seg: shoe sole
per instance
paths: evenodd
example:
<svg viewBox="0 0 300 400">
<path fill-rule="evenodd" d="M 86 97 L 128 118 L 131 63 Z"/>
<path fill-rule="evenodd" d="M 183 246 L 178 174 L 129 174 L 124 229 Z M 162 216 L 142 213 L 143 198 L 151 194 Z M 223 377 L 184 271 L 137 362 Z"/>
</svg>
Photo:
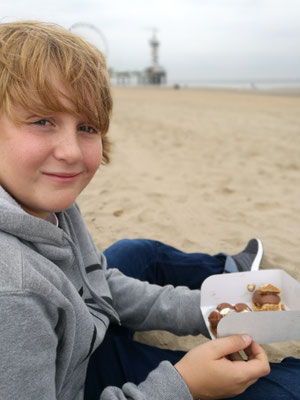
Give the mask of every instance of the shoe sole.
<svg viewBox="0 0 300 400">
<path fill-rule="evenodd" d="M 258 271 L 260 266 L 261 261 L 263 256 L 263 246 L 261 240 L 257 238 L 255 238 L 258 244 L 258 250 L 255 259 L 254 259 L 250 270 L 253 271 Z"/>
</svg>

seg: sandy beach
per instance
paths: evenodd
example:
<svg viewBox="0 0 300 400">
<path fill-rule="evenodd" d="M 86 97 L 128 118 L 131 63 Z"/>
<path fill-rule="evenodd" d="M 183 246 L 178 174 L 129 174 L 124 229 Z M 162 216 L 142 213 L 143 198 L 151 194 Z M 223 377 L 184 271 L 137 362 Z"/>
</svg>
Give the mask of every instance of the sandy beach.
<svg viewBox="0 0 300 400">
<path fill-rule="evenodd" d="M 115 106 L 109 135 L 112 141 L 111 164 L 101 167 L 90 186 L 80 195 L 79 203 L 95 242 L 102 250 L 120 238 L 146 237 L 163 241 L 188 252 L 202 251 L 213 254 L 222 251 L 233 254 L 239 252 L 251 237 L 259 237 L 264 245 L 263 269 L 281 268 L 300 282 L 300 96 L 296 95 L 233 91 L 159 88 L 112 88 Z M 137 334 L 137 340 L 175 349 L 188 349 L 206 340 L 202 336 L 178 338 L 164 332 Z M 300 341 L 265 345 L 271 361 L 277 361 L 288 355 L 300 357 Z"/>
</svg>

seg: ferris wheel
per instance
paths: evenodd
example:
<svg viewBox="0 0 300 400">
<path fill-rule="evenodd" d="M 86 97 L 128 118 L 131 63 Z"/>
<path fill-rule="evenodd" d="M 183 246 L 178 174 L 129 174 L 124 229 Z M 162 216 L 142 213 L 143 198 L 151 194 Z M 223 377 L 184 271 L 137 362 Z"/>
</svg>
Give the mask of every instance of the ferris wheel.
<svg viewBox="0 0 300 400">
<path fill-rule="evenodd" d="M 94 25 L 89 23 L 80 22 L 73 24 L 69 29 L 70 32 L 74 33 L 93 44 L 94 45 L 99 49 L 100 49 L 107 60 L 108 57 L 108 43 L 104 35 L 99 28 L 98 28 Z"/>
</svg>

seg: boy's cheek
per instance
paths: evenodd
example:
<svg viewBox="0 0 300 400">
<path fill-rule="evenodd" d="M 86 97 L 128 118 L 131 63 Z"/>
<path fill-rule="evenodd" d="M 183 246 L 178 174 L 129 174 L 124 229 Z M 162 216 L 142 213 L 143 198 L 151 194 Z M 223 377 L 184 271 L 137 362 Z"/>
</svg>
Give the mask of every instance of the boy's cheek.
<svg viewBox="0 0 300 400">
<path fill-rule="evenodd" d="M 102 158 L 102 150 L 97 153 L 97 154 L 94 152 L 87 158 L 88 162 L 88 164 L 86 164 L 86 168 L 88 180 L 88 182 L 86 182 L 86 186 L 91 181 L 98 170 L 101 164 Z"/>
<path fill-rule="evenodd" d="M 96 146 L 91 154 L 89 159 L 91 163 L 91 169 L 93 172 L 94 175 L 99 168 L 101 164 L 103 156 L 103 148 L 101 140 L 100 140 L 98 144 L 98 146 Z"/>
</svg>

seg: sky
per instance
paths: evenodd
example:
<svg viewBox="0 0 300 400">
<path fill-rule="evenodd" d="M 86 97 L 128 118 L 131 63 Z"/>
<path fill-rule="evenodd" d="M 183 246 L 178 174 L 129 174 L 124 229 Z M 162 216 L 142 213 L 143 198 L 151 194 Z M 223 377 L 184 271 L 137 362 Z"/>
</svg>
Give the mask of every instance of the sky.
<svg viewBox="0 0 300 400">
<path fill-rule="evenodd" d="M 46 2 L 39 0 L 0 0 L 0 17 L 2 22 L 8 22 L 13 20 L 26 19 L 54 22 L 68 29 L 72 27 L 74 32 L 85 36 L 101 48 L 106 54 L 108 66 L 118 71 L 130 70 L 142 70 L 151 64 L 151 55 L 149 41 L 155 28 L 157 37 L 160 42 L 159 51 L 159 64 L 166 69 L 168 78 L 170 82 L 182 81 L 189 82 L 211 80 L 248 80 L 252 81 L 275 80 L 300 80 L 300 0 L 141 0 L 53 0 Z M 98 34 L 87 28 L 73 27 L 76 23 L 89 24 L 99 30 Z"/>
</svg>

